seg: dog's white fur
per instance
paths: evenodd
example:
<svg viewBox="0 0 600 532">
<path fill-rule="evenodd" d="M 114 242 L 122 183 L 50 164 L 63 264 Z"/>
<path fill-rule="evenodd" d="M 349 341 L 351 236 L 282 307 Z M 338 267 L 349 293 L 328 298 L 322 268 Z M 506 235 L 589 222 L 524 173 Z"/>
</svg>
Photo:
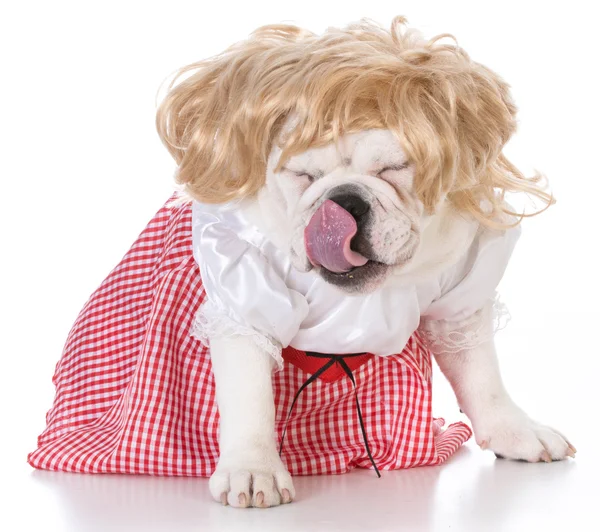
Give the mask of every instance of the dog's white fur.
<svg viewBox="0 0 600 532">
<path fill-rule="evenodd" d="M 425 215 L 412 190 L 413 167 L 409 166 L 377 176 L 377 169 L 395 164 L 400 168 L 406 162 L 403 151 L 390 133 L 378 130 L 345 136 L 339 145 L 313 149 L 291 159 L 281 173 L 273 172 L 279 153 L 275 146 L 269 160 L 266 185 L 260 192 L 249 213 L 283 252 L 291 253 L 298 269 L 311 269 L 305 253 L 302 232 L 311 216 L 332 190 L 343 184 L 353 183 L 366 193 L 374 209 L 380 209 L 385 216 L 376 214 L 372 239 L 381 234 L 395 234 L 396 238 L 372 242 L 377 259 L 388 267 L 386 275 L 354 288 L 360 292 L 383 289 L 387 283 L 403 283 L 431 277 L 454 263 L 470 242 L 469 233 L 473 226 L 442 201 L 433 215 Z M 244 336 L 210 337 L 212 359 L 220 417 L 220 459 L 216 471 L 210 480 L 210 493 L 218 501 L 241 507 L 253 506 L 266 507 L 290 501 L 294 496 L 292 480 L 278 455 L 274 435 L 274 406 L 271 378 L 273 358 Z M 512 401 L 502 383 L 494 345 L 491 340 L 474 347 L 451 353 L 434 352 L 437 362 L 454 389 L 460 407 L 472 422 L 477 444 L 507 458 L 528 460 L 532 462 L 558 460 L 574 455 L 574 449 L 560 433 L 533 421 Z M 445 335 L 452 331 L 467 333 L 471 330 L 492 327 L 492 312 L 485 308 L 463 323 L 429 321 L 420 325 L 431 335 Z M 315 179 L 312 183 L 305 173 L 310 173 Z"/>
<path fill-rule="evenodd" d="M 219 439 L 220 455 L 218 466 L 209 483 L 211 493 L 216 500 L 234 506 L 272 506 L 291 501 L 295 494 L 291 478 L 278 454 L 274 437 L 274 421 L 275 415 L 271 376 L 275 360 L 268 354 L 260 350 L 255 343 L 241 335 L 223 338 L 211 338 L 211 357 L 216 386 L 216 394 L 220 417 Z M 261 500 L 258 493 L 263 493 Z"/>
</svg>

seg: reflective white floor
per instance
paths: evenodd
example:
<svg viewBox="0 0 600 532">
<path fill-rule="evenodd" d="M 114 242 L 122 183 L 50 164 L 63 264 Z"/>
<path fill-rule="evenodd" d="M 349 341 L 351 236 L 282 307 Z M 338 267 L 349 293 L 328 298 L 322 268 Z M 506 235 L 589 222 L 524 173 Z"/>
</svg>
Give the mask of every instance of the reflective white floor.
<svg viewBox="0 0 600 532">
<path fill-rule="evenodd" d="M 2 512 L 3 530 L 88 531 L 138 530 L 147 532 L 172 530 L 291 531 L 299 530 L 348 531 L 358 530 L 459 531 L 528 531 L 538 527 L 543 530 L 598 530 L 597 518 L 591 519 L 600 500 L 597 484 L 599 470 L 592 456 L 581 456 L 574 460 L 549 464 L 526 464 L 495 459 L 491 453 L 482 453 L 470 442 L 445 466 L 384 473 L 380 480 L 370 471 L 358 471 L 342 476 L 296 478 L 298 497 L 293 504 L 267 510 L 238 510 L 209 501 L 206 479 L 136 477 L 68 474 L 24 470 L 13 494 L 26 504 L 11 505 Z"/>
</svg>

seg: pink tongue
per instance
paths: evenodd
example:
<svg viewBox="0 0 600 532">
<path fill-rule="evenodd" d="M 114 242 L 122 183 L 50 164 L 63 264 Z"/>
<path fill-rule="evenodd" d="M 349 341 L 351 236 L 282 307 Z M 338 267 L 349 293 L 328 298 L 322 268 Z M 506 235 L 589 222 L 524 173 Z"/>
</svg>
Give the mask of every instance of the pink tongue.
<svg viewBox="0 0 600 532">
<path fill-rule="evenodd" d="M 350 249 L 351 241 L 357 231 L 357 225 L 353 216 L 339 205 L 331 200 L 326 200 L 315 213 L 305 229 L 304 236 L 307 255 L 311 263 L 315 266 L 321 266 L 332 272 L 339 273 L 346 272 L 355 267 L 362 266 L 368 262 L 367 258 Z"/>
</svg>

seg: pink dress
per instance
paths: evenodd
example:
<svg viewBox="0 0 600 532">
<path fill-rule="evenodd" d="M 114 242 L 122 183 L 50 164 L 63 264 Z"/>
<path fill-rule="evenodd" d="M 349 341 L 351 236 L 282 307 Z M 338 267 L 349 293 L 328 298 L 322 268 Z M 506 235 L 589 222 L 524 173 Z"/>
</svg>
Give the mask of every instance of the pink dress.
<svg viewBox="0 0 600 532">
<path fill-rule="evenodd" d="M 47 417 L 47 427 L 38 439 L 38 448 L 27 457 L 34 468 L 76 472 L 200 476 L 210 476 L 219 460 L 218 433 L 219 420 L 209 349 L 191 334 L 195 315 L 205 297 L 200 271 L 193 257 L 191 230 L 191 204 L 172 206 L 166 203 L 153 218 L 126 255 L 86 303 L 71 330 L 53 379 L 57 394 Z M 456 423 L 443 430 L 444 420 L 431 417 L 431 355 L 415 331 L 401 353 L 387 357 L 368 355 L 347 360 L 351 364 L 370 449 L 379 470 L 442 464 L 472 435 L 465 423 Z M 303 391 L 288 419 L 282 458 L 292 475 L 344 473 L 356 467 L 372 468 L 364 443 L 357 412 L 353 384 L 336 364 Z M 281 437 L 294 395 L 306 380 L 323 362 L 290 347 L 283 350 L 283 370 L 273 373 L 277 438 Z"/>
</svg>

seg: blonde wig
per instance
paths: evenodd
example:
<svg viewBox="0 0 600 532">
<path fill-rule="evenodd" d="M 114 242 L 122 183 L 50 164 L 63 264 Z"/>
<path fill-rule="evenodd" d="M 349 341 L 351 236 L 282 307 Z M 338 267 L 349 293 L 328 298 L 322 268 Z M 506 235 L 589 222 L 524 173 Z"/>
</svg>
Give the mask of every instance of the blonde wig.
<svg viewBox="0 0 600 532">
<path fill-rule="evenodd" d="M 292 156 L 336 140 L 343 134 L 380 127 L 393 131 L 415 167 L 415 191 L 430 213 L 444 196 L 461 212 L 468 212 L 487 225 L 495 225 L 503 213 L 509 213 L 503 199 L 506 192 L 524 192 L 541 199 L 547 208 L 554 200 L 539 184 L 541 176 L 526 178 L 501 152 L 516 127 L 516 109 L 509 94 L 509 86 L 495 73 L 473 60 L 455 43 L 439 42 L 452 36 L 444 34 L 427 41 L 413 30 L 406 30 L 404 17 L 395 17 L 389 31 L 368 19 L 342 29 L 330 28 L 320 36 L 292 25 L 270 25 L 259 28 L 248 38 L 216 56 L 182 68 L 170 84 L 169 91 L 157 111 L 157 127 L 162 140 L 178 164 L 177 179 L 191 196 L 204 203 L 220 203 L 255 194 L 265 183 L 267 158 L 275 141 L 283 148 L 277 171 Z M 281 128 L 293 115 L 293 128 Z"/>
</svg>

